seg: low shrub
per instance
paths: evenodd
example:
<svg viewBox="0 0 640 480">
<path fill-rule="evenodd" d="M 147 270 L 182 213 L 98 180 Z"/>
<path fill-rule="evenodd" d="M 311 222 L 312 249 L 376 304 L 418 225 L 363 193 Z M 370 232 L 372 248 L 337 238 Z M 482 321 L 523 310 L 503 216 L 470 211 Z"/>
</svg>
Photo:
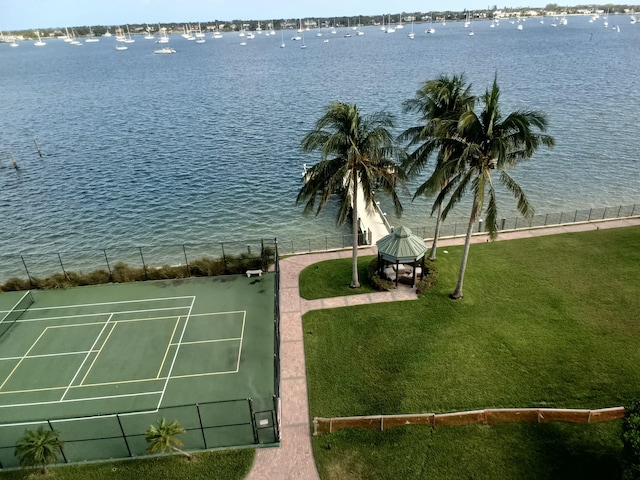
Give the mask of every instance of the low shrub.
<svg viewBox="0 0 640 480">
<path fill-rule="evenodd" d="M 220 259 L 208 257 L 203 257 L 190 262 L 190 268 L 191 274 L 195 276 L 212 276 L 223 275 L 225 272 L 225 267 L 223 259 Z"/>
<path fill-rule="evenodd" d="M 623 444 L 623 467 L 624 469 L 623 480 L 640 480 L 640 400 L 634 400 L 627 409 L 623 424 L 622 436 Z"/>
<path fill-rule="evenodd" d="M 422 280 L 416 284 L 416 293 L 419 294 L 426 292 L 436 284 L 438 279 L 438 271 L 435 262 L 428 260 L 424 260 L 424 274 Z"/>
<path fill-rule="evenodd" d="M 0 291 L 6 291 L 4 292 L 13 291 L 18 291 L 27 290 L 31 288 L 31 284 L 29 280 L 22 279 L 15 277 L 11 277 L 13 278 L 8 279 L 4 284 L 0 286 Z"/>
<path fill-rule="evenodd" d="M 387 279 L 381 277 L 378 272 L 378 261 L 375 257 L 369 264 L 367 268 L 368 277 L 371 285 L 377 290 L 382 291 L 392 291 L 395 287 L 395 283 Z"/>
</svg>

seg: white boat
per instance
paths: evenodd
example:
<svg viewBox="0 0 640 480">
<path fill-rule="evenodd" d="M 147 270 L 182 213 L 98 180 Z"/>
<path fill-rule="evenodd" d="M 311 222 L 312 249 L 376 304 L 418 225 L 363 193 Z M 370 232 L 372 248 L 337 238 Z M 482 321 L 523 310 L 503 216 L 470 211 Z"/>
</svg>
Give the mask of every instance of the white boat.
<svg viewBox="0 0 640 480">
<path fill-rule="evenodd" d="M 391 27 L 391 19 L 389 14 L 388 27 L 386 29 L 386 33 L 395 33 L 395 28 Z"/>
<path fill-rule="evenodd" d="M 112 35 L 109 31 L 108 29 L 103 35 L 105 37 L 111 37 Z"/>
<path fill-rule="evenodd" d="M 523 30 L 523 26 L 522 24 L 518 24 L 517 26 L 517 30 L 521 31 Z"/>
<path fill-rule="evenodd" d="M 249 39 L 254 39 L 255 37 L 255 35 L 251 32 L 249 32 L 246 34 L 246 38 Z"/>
<path fill-rule="evenodd" d="M 147 24 L 146 34 L 144 37 L 144 39 L 151 40 L 155 40 L 155 38 L 153 34 L 152 33 L 151 29 Z"/>
<path fill-rule="evenodd" d="M 396 29 L 403 29 L 404 27 L 403 23 L 402 22 L 402 14 L 400 14 L 399 18 L 399 22 L 396 26 Z"/>
<path fill-rule="evenodd" d="M 304 40 L 304 35 L 302 35 L 302 45 L 300 47 L 301 49 L 305 49 L 307 48 Z"/>
<path fill-rule="evenodd" d="M 430 34 L 434 34 L 435 32 L 435 30 L 432 25 L 433 17 L 432 15 L 431 15 L 429 23 L 429 27 L 428 28 L 425 32 L 425 33 Z"/>
<path fill-rule="evenodd" d="M 195 35 L 196 38 L 205 38 L 205 33 L 203 33 L 201 29 L 201 25 L 202 24 L 198 23 L 198 30 Z"/>
<path fill-rule="evenodd" d="M 409 38 L 413 40 L 415 38 L 415 34 L 413 30 L 413 22 L 412 20 L 411 27 L 411 31 L 408 35 Z"/>
<path fill-rule="evenodd" d="M 176 53 L 175 49 L 168 47 L 163 47 L 154 51 L 154 54 L 171 54 Z"/>
<path fill-rule="evenodd" d="M 47 43 L 41 40 L 39 31 L 37 31 L 35 32 L 38 38 L 38 40 L 33 44 L 36 46 L 45 46 L 46 44 Z"/>
<path fill-rule="evenodd" d="M 125 39 L 123 40 L 125 44 L 126 43 L 131 44 L 129 43 L 134 43 L 135 41 L 136 40 L 132 39 L 128 25 L 126 25 L 127 29 L 127 35 Z"/>
<path fill-rule="evenodd" d="M 161 29 L 159 26 L 160 35 L 156 43 L 160 44 L 164 44 L 169 43 L 169 38 L 167 34 L 166 28 L 162 27 Z"/>
<path fill-rule="evenodd" d="M 18 47 L 18 43 L 16 43 L 15 39 L 10 43 L 10 47 Z"/>
<path fill-rule="evenodd" d="M 121 43 L 116 43 L 115 49 L 118 51 L 123 51 L 128 49 L 129 48 L 125 45 Z"/>
<path fill-rule="evenodd" d="M 386 28 L 384 22 L 384 15 L 382 15 L 382 20 L 380 30 L 384 32 L 386 31 Z"/>
<path fill-rule="evenodd" d="M 183 33 L 180 35 L 187 40 L 195 40 L 195 37 L 191 35 L 191 29 L 186 27 L 188 26 L 186 25 L 184 25 L 183 29 Z"/>
<path fill-rule="evenodd" d="M 93 43 L 101 41 L 98 39 L 100 38 L 95 37 L 91 28 L 89 30 L 89 36 L 85 39 L 85 43 Z"/>
<path fill-rule="evenodd" d="M 285 31 L 281 30 L 281 41 L 280 48 L 285 48 L 284 37 L 284 32 Z"/>
</svg>

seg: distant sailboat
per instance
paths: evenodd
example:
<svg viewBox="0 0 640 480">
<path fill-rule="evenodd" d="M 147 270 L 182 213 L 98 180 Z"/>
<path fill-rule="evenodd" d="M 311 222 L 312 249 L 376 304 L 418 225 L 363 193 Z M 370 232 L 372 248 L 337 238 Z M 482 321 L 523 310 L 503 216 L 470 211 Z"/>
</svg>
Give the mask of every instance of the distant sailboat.
<svg viewBox="0 0 640 480">
<path fill-rule="evenodd" d="M 283 34 L 284 36 L 283 30 L 281 30 L 281 41 L 280 48 L 285 48 L 284 38 Z"/>
<path fill-rule="evenodd" d="M 37 31 L 35 32 L 38 38 L 38 40 L 33 44 L 36 46 L 45 46 L 46 44 L 47 43 L 41 40 L 39 31 Z"/>
</svg>

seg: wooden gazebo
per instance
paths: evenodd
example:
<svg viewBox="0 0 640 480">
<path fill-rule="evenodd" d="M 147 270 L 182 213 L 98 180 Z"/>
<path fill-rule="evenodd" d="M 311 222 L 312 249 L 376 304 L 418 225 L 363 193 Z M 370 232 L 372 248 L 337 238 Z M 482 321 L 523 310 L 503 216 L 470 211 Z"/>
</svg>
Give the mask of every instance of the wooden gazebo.
<svg viewBox="0 0 640 480">
<path fill-rule="evenodd" d="M 414 287 L 418 278 L 421 279 L 424 273 L 424 256 L 427 250 L 423 238 L 413 234 L 409 228 L 403 226 L 397 228 L 390 234 L 382 238 L 376 243 L 378 250 L 378 273 L 395 282 L 396 288 L 401 278 L 408 282 Z"/>
</svg>

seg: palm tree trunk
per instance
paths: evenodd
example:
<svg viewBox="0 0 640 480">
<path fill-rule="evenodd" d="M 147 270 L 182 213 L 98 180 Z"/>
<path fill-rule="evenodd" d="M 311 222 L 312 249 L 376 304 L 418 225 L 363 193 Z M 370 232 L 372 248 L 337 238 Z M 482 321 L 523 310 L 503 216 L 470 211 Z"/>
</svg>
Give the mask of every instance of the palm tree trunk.
<svg viewBox="0 0 640 480">
<path fill-rule="evenodd" d="M 477 216 L 478 202 L 476 198 L 474 198 L 471 214 L 466 234 L 465 241 L 461 263 L 459 273 L 458 282 L 453 293 L 449 297 L 455 300 L 463 297 L 463 283 L 466 267 L 470 246 L 470 242 L 474 224 Z"/>
<path fill-rule="evenodd" d="M 352 209 L 353 246 L 352 249 L 352 281 L 350 285 L 351 288 L 359 288 L 360 286 L 358 275 L 358 212 L 357 208 L 358 204 L 357 200 L 358 186 L 358 180 L 357 173 L 354 172 L 353 190 Z"/>
<path fill-rule="evenodd" d="M 436 261 L 436 254 L 437 244 L 440 232 L 441 223 L 442 219 L 441 220 L 442 210 L 442 206 L 441 202 L 438 206 L 436 222 L 434 236 L 428 260 L 432 261 Z"/>
</svg>

